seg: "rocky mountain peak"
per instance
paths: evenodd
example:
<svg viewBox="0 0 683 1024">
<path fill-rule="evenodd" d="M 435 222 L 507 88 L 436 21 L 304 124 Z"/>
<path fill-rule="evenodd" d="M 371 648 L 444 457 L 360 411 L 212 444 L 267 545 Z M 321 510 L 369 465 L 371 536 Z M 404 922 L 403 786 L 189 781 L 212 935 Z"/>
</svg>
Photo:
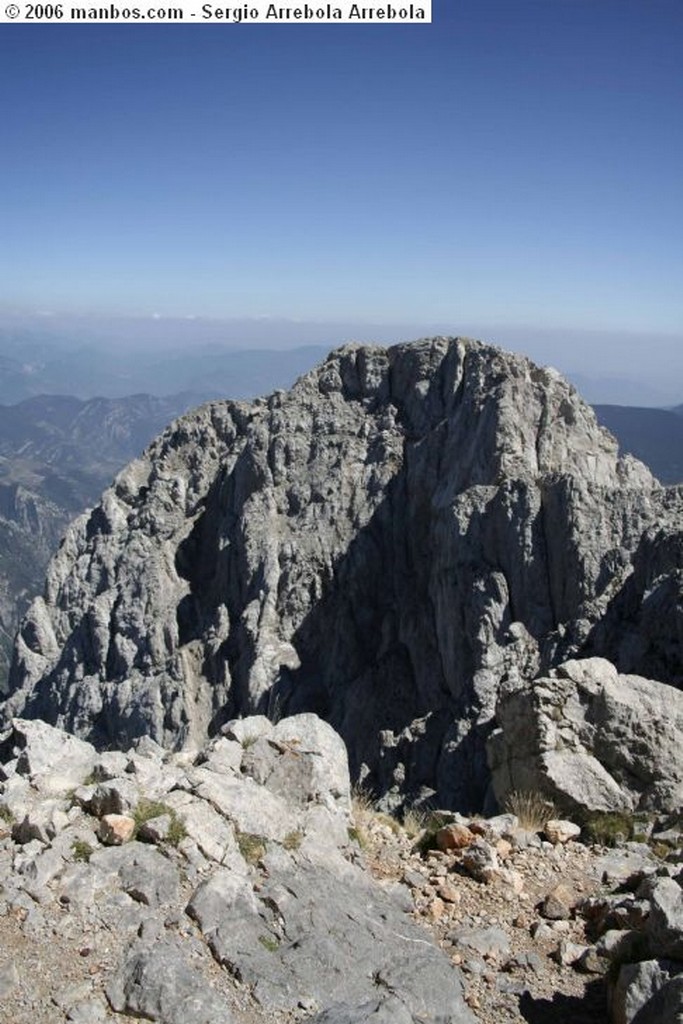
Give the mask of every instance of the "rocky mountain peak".
<svg viewBox="0 0 683 1024">
<path fill-rule="evenodd" d="M 661 488 L 642 464 L 618 457 L 617 445 L 563 377 L 526 359 L 468 339 L 433 338 L 387 348 L 347 345 L 287 390 L 250 403 L 212 402 L 178 420 L 118 476 L 95 510 L 73 523 L 48 571 L 45 594 L 30 607 L 18 636 L 4 716 L 41 717 L 102 746 L 124 747 L 145 734 L 167 747 L 198 747 L 230 717 L 260 712 L 272 718 L 312 710 L 331 722 L 347 742 L 352 772 L 392 805 L 408 794 L 471 809 L 484 803 L 489 780 L 484 751 L 499 693 L 584 651 L 618 660 L 625 618 L 614 614 L 649 528 L 673 534 L 680 524 L 680 497 Z M 630 670 L 647 676 L 665 641 L 638 645 L 640 596 L 629 602 Z M 681 545 L 671 544 L 654 586 L 671 586 Z"/>
</svg>

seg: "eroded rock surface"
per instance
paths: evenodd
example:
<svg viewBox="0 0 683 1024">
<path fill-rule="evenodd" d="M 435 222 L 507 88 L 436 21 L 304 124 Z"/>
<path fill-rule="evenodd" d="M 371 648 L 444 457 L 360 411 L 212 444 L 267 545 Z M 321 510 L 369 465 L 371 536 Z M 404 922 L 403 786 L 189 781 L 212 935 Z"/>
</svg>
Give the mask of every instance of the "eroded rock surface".
<svg viewBox="0 0 683 1024">
<path fill-rule="evenodd" d="M 543 793 L 559 804 L 575 811 L 625 811 L 642 810 L 676 812 L 683 804 L 683 692 L 673 687 L 637 676 L 619 675 L 613 665 L 600 657 L 563 663 L 550 677 L 538 678 L 500 697 L 496 714 L 498 727 L 489 740 L 489 755 L 495 794 L 501 803 L 512 790 Z"/>
<path fill-rule="evenodd" d="M 559 373 L 474 341 L 438 338 L 386 349 L 347 345 L 285 392 L 252 403 L 216 402 L 182 418 L 121 474 L 93 512 L 74 523 L 49 569 L 44 597 L 34 602 L 18 634 L 5 716 L 43 717 L 102 747 L 125 746 L 146 733 L 168 748 L 199 748 L 226 720 L 239 714 L 317 712 L 340 732 L 349 750 L 352 772 L 391 806 L 406 796 L 434 796 L 438 804 L 470 808 L 483 805 L 489 779 L 484 749 L 502 684 L 528 679 L 588 647 L 647 676 L 652 665 L 664 681 L 679 682 L 671 637 L 680 636 L 681 579 L 680 492 L 661 488 L 640 462 L 618 458 L 616 443 Z"/>
</svg>

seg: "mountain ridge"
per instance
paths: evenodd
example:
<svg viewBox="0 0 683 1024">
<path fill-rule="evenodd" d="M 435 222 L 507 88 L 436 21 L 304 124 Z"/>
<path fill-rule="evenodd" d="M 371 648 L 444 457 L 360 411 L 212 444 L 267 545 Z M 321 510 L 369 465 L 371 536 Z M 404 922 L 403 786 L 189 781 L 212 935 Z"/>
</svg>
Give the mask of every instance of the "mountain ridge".
<svg viewBox="0 0 683 1024">
<path fill-rule="evenodd" d="M 640 462 L 618 455 L 617 444 L 560 374 L 476 341 L 439 338 L 386 348 L 345 345 L 291 388 L 255 402 L 213 402 L 184 417 L 119 475 L 96 509 L 72 525 L 48 572 L 45 598 L 34 601 L 17 639 L 6 714 L 43 717 L 102 745 L 119 745 L 145 732 L 168 746 L 196 745 L 234 714 L 316 711 L 329 720 L 347 742 L 353 773 L 391 803 L 431 793 L 450 806 L 483 804 L 489 783 L 484 750 L 500 689 L 584 650 L 628 661 L 627 670 L 646 674 L 659 651 L 621 653 L 621 618 L 601 635 L 595 629 L 631 577 L 633 560 L 647 530 L 680 523 L 680 497 L 662 488 Z"/>
</svg>

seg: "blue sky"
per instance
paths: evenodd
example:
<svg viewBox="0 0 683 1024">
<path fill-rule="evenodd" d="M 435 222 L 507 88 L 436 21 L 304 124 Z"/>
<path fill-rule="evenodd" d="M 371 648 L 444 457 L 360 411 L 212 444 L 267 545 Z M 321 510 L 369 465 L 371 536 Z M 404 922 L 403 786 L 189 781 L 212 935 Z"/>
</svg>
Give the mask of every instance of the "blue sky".
<svg viewBox="0 0 683 1024">
<path fill-rule="evenodd" d="M 0 92 L 3 110 L 0 134 L 0 302 L 15 307 L 119 313 L 378 321 L 531 326 L 683 334 L 683 7 L 679 0 L 435 0 L 432 26 L 1 26 L 0 31 Z"/>
</svg>

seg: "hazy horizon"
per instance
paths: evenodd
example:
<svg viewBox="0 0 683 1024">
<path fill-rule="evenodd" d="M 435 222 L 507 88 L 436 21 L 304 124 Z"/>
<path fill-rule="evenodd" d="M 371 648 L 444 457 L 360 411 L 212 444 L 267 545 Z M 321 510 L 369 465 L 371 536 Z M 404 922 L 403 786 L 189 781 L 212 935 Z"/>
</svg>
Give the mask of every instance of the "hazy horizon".
<svg viewBox="0 0 683 1024">
<path fill-rule="evenodd" d="M 0 308 L 0 353 L 31 361 L 38 352 L 43 360 L 56 359 L 60 352 L 93 351 L 142 363 L 172 355 L 181 356 L 214 352 L 239 353 L 300 350 L 296 366 L 305 365 L 308 348 L 311 366 L 329 350 L 351 341 L 389 345 L 437 334 L 469 336 L 522 354 L 544 365 L 552 365 L 571 379 L 588 402 L 663 407 L 683 404 L 683 335 L 614 331 L 590 331 L 554 326 L 545 328 L 506 324 L 426 322 L 386 322 L 294 320 L 274 317 L 240 318 L 113 316 L 104 314 L 9 310 Z"/>
<path fill-rule="evenodd" d="M 185 318 L 206 333 L 208 319 L 245 324 L 295 322 L 306 339 L 357 325 L 370 337 L 391 326 L 391 340 L 439 330 L 474 334 L 506 345 L 523 336 L 545 353 L 543 335 L 555 339 L 542 358 L 587 374 L 618 335 L 651 349 L 664 386 L 674 371 L 666 338 L 683 333 L 683 63 L 683 5 L 677 0 L 515 0 L 434 0 L 432 25 L 389 26 L 251 25 L 4 25 L 0 38 L 0 83 L 3 95 L 3 158 L 0 165 L 0 305 L 62 315 L 80 309 L 111 316 L 158 317 L 161 329 Z M 617 372 L 620 360 L 611 352 L 599 374 Z"/>
</svg>

